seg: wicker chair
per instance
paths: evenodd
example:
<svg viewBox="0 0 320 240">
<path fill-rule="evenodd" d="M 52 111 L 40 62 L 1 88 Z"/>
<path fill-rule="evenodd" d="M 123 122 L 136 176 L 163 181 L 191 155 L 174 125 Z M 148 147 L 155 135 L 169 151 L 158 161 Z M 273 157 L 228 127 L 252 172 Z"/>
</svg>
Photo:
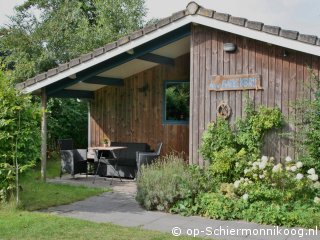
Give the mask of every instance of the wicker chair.
<svg viewBox="0 0 320 240">
<path fill-rule="evenodd" d="M 75 177 L 75 174 L 86 173 L 86 177 L 87 175 L 87 149 L 73 149 L 73 140 L 71 139 L 60 139 L 62 140 L 58 140 L 60 150 L 61 162 L 60 179 L 63 173 L 70 173 L 73 178 Z"/>
<path fill-rule="evenodd" d="M 139 174 L 142 165 L 148 165 L 153 163 L 160 155 L 161 149 L 163 144 L 162 142 L 158 144 L 156 150 L 153 152 L 141 152 L 137 151 L 136 153 L 137 171 L 137 175 Z"/>
</svg>

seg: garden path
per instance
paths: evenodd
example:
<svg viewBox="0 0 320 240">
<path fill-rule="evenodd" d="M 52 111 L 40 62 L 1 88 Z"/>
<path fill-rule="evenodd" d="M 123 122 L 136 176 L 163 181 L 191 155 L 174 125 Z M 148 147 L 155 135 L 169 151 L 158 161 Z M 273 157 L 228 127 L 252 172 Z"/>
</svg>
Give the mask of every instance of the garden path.
<svg viewBox="0 0 320 240">
<path fill-rule="evenodd" d="M 86 178 L 82 176 L 74 180 L 66 177 L 49 180 L 52 182 L 68 184 L 77 184 L 98 187 L 111 187 L 113 191 L 105 193 L 99 196 L 92 197 L 85 200 L 66 205 L 50 208 L 45 211 L 55 214 L 75 218 L 98 222 L 108 222 L 119 225 L 129 227 L 138 227 L 144 229 L 160 231 L 178 235 L 180 234 L 184 235 L 199 236 L 216 239 L 237 240 L 293 240 L 297 239 L 312 240 L 320 240 L 320 231 L 310 237 L 308 230 L 279 228 L 240 221 L 224 221 L 214 220 L 196 216 L 188 217 L 153 211 L 147 211 L 141 207 L 135 200 L 136 185 L 134 181 L 128 181 L 120 182 L 117 178 L 111 186 L 109 184 L 110 179 L 97 178 L 96 183 L 92 185 L 92 177 Z M 263 232 L 270 233 L 264 236 Z M 282 234 L 276 235 L 277 232 Z M 271 230 L 273 234 L 270 236 Z"/>
</svg>

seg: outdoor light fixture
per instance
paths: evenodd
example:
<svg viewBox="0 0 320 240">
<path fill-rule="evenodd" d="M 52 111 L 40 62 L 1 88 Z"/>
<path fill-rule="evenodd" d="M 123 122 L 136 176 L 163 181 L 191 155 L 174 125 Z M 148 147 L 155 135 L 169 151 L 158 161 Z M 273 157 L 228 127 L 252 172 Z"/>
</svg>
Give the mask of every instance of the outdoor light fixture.
<svg viewBox="0 0 320 240">
<path fill-rule="evenodd" d="M 288 57 L 289 53 L 288 50 L 285 49 L 283 52 L 283 57 Z"/>
<path fill-rule="evenodd" d="M 224 44 L 223 48 L 225 52 L 227 52 L 231 53 L 236 51 L 237 47 L 234 43 L 224 43 Z"/>
</svg>

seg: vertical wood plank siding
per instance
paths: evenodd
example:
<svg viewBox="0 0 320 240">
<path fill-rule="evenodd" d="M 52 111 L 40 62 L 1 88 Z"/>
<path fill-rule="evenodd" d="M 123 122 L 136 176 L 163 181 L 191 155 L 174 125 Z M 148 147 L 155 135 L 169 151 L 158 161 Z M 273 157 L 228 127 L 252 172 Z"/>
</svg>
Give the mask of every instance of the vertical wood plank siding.
<svg viewBox="0 0 320 240">
<path fill-rule="evenodd" d="M 228 33 L 218 30 L 198 25 L 192 27 L 191 46 L 190 82 L 191 86 L 191 102 L 190 143 L 189 162 L 203 166 L 205 163 L 199 155 L 198 150 L 201 143 L 201 136 L 208 123 L 216 120 L 216 108 L 220 101 L 224 100 L 229 104 L 232 109 L 232 114 L 229 121 L 233 122 L 238 118 L 244 116 L 244 107 L 246 95 L 253 99 L 256 107 L 262 104 L 271 107 L 279 107 L 286 118 L 294 112 L 290 104 L 302 97 L 306 97 L 311 98 L 312 94 L 305 86 L 309 81 L 309 77 L 307 65 L 311 67 L 316 75 L 319 75 L 319 57 L 314 56 L 291 50 L 287 50 L 287 56 L 284 56 L 284 48 Z M 256 73 L 262 75 L 262 91 L 228 91 L 220 92 L 208 91 L 208 82 L 212 75 L 245 74 L 247 73 Z M 276 133 L 272 133 L 266 139 L 266 144 L 263 150 L 263 154 L 275 156 L 279 161 L 289 154 L 294 157 L 294 152 L 288 145 L 288 141 L 284 140 L 279 140 Z M 223 51 L 223 44 L 227 42 L 237 43 L 237 51 L 234 53 L 227 53 Z M 286 124 L 284 131 L 290 130 L 294 130 L 291 125 Z"/>
<path fill-rule="evenodd" d="M 159 65 L 145 71 L 132 76 L 124 80 L 124 86 L 119 87 L 111 86 L 106 87 L 95 92 L 95 97 L 91 104 L 91 146 L 98 146 L 106 135 L 110 136 L 111 141 L 130 142 L 144 142 L 150 144 L 154 150 L 158 142 L 164 142 L 162 154 L 170 153 L 171 151 L 184 152 L 187 156 L 189 152 L 189 125 L 164 125 L 162 121 L 163 103 L 163 89 L 165 80 L 189 80 L 190 74 L 190 54 L 176 58 L 174 67 Z M 143 93 L 140 89 L 148 84 L 148 90 Z"/>
</svg>

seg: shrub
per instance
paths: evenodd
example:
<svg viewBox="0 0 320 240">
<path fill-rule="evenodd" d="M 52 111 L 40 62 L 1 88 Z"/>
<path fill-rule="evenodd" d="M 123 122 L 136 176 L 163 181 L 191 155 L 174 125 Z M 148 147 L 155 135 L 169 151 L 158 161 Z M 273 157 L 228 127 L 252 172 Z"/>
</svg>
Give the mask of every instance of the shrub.
<svg viewBox="0 0 320 240">
<path fill-rule="evenodd" d="M 282 124 L 282 115 L 280 109 L 276 108 L 270 108 L 263 106 L 259 107 L 258 111 L 254 111 L 252 104 L 248 102 L 245 111 L 247 116 L 243 119 L 238 119 L 236 123 L 236 131 L 235 136 L 237 144 L 246 149 L 247 152 L 251 154 L 253 158 L 257 158 L 261 153 L 261 149 L 263 145 L 263 139 L 265 135 L 269 130 L 279 128 Z"/>
<path fill-rule="evenodd" d="M 320 206 L 320 204 L 314 203 L 314 199 L 320 194 L 320 183 L 317 178 L 319 178 L 314 169 L 310 169 L 306 174 L 302 168 L 303 164 L 300 162 L 295 162 L 289 157 L 286 158 L 288 164 L 284 168 L 281 163 L 276 164 L 274 159 L 265 156 L 252 163 L 249 163 L 244 172 L 244 177 L 234 182 L 235 191 L 238 196 L 248 195 L 248 201 L 251 202 L 262 200 L 270 202 L 275 202 L 292 203 L 298 201 L 303 201 L 306 203 L 315 204 Z"/>
<path fill-rule="evenodd" d="M 246 151 L 242 148 L 238 153 L 236 149 L 228 147 L 226 147 L 218 152 L 214 152 L 213 157 L 214 161 L 210 164 L 209 169 L 212 173 L 215 178 L 221 182 L 228 182 L 236 180 L 240 175 L 238 174 L 243 173 L 244 167 L 247 161 L 247 155 Z"/>
<path fill-rule="evenodd" d="M 212 162 L 214 158 L 214 154 L 219 151 L 225 148 L 225 147 L 229 147 L 231 148 L 235 147 L 234 137 L 232 132 L 228 123 L 225 119 L 218 117 L 217 121 L 215 124 L 214 122 L 209 124 L 207 130 L 203 133 L 202 140 L 202 144 L 199 151 L 204 159 L 209 161 Z"/>
<path fill-rule="evenodd" d="M 198 169 L 187 165 L 182 158 L 171 154 L 159 159 L 153 164 L 142 168 L 139 176 L 137 180 L 137 193 L 136 200 L 148 210 L 160 210 L 169 211 L 172 206 L 178 201 L 183 199 L 192 198 L 197 195 L 197 193 L 200 189 Z M 198 175 L 198 177 L 193 177 L 193 175 Z"/>
<path fill-rule="evenodd" d="M 21 94 L 21 93 L 14 89 L 13 85 L 0 71 L 0 154 L 0 189 L 1 193 L 0 200 L 7 200 L 9 196 L 14 192 L 15 186 L 15 172 L 12 171 L 15 169 L 17 159 L 20 172 L 34 165 L 35 161 L 39 159 L 40 143 L 40 129 L 39 127 L 40 111 L 39 107 L 32 101 L 31 96 Z"/>
<path fill-rule="evenodd" d="M 229 173 L 231 168 L 237 172 L 240 170 L 233 167 L 237 161 L 241 171 L 242 164 L 237 155 L 241 154 L 241 159 L 245 158 L 249 161 L 256 158 L 260 155 L 263 144 L 264 137 L 267 132 L 273 129 L 279 128 L 282 124 L 283 117 L 282 119 L 281 111 L 277 108 L 269 108 L 262 106 L 259 107 L 257 111 L 254 110 L 252 102 L 248 100 L 245 109 L 246 117 L 242 119 L 238 119 L 232 132 L 229 122 L 221 118 L 218 118 L 216 123 L 210 123 L 207 128 L 202 137 L 202 144 L 200 147 L 200 153 L 204 159 L 210 161 L 214 172 L 221 174 L 228 172 Z"/>
</svg>

